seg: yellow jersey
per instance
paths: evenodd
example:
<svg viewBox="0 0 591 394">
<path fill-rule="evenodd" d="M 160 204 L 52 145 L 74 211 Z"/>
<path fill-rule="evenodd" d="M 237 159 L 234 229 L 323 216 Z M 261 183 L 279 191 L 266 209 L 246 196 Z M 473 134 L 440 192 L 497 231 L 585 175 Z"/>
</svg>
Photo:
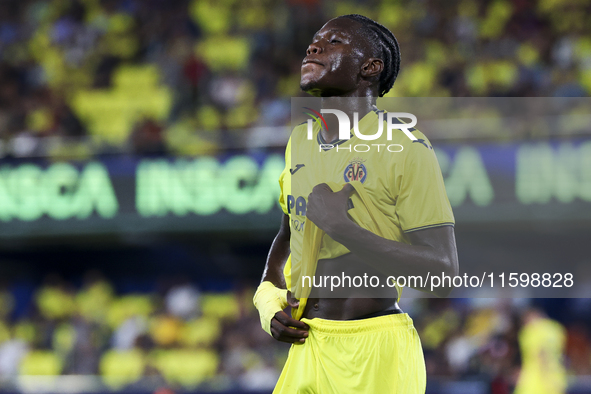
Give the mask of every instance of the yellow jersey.
<svg viewBox="0 0 591 394">
<path fill-rule="evenodd" d="M 289 290 L 291 263 L 300 261 L 302 256 L 304 226 L 306 219 L 307 198 L 315 185 L 328 182 L 342 183 L 360 180 L 374 204 L 392 226 L 395 241 L 410 244 L 407 233 L 438 226 L 454 225 L 454 217 L 446 192 L 439 164 L 430 141 L 416 128 L 409 129 L 417 139 L 413 141 L 400 130 L 394 130 L 390 141 L 385 133 L 374 141 L 362 140 L 352 133 L 350 139 L 336 141 L 329 144 L 322 139 L 319 125 L 314 123 L 311 137 L 308 132 L 308 124 L 303 124 L 294 128 L 286 148 L 285 157 L 286 165 L 279 178 L 281 190 L 279 201 L 282 209 L 290 218 L 291 240 L 291 258 L 284 270 Z M 350 251 L 325 234 L 322 240 L 318 260 L 338 257 Z M 376 109 L 363 117 L 358 123 L 359 133 L 372 136 L 379 127 L 380 112 Z M 386 129 L 385 114 L 383 114 L 384 130 Z"/>
</svg>

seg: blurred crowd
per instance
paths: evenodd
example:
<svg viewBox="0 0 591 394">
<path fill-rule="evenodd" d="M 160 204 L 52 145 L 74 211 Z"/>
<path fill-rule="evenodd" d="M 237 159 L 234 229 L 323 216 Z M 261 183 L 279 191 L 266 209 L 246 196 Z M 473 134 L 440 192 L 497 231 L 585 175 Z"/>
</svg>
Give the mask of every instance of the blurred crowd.
<svg viewBox="0 0 591 394">
<path fill-rule="evenodd" d="M 455 0 L 451 1 L 421 0 L 324 1 L 317 0 L 4 0 L 0 8 L 0 157 L 48 156 L 58 158 L 84 158 L 121 151 L 146 154 L 200 155 L 229 148 L 285 144 L 290 114 L 290 97 L 299 96 L 299 67 L 312 35 L 329 19 L 342 14 L 359 13 L 375 19 L 395 32 L 402 49 L 402 69 L 391 96 L 588 96 L 591 90 L 591 2 L 586 0 Z"/>
<path fill-rule="evenodd" d="M 12 378 L 23 375 L 97 375 L 104 385 L 115 390 L 138 387 L 168 387 L 173 389 L 244 390 L 271 389 L 275 383 L 287 356 L 288 345 L 274 340 L 261 329 L 258 314 L 252 305 L 253 287 L 236 288 L 225 292 L 203 292 L 191 281 L 154 279 L 150 290 L 120 291 L 99 273 L 92 271 L 77 286 L 55 275 L 48 276 L 41 285 L 32 287 L 14 284 L 0 293 L 0 378 L 5 388 Z M 591 339 L 587 300 L 570 299 L 562 311 L 568 317 L 564 324 L 545 318 L 542 309 L 532 309 L 528 299 L 407 299 L 402 300 L 403 309 L 412 316 L 422 341 L 429 379 L 467 380 L 476 379 L 490 385 L 491 394 L 508 394 L 517 383 L 520 367 L 540 365 L 536 354 L 545 353 L 544 363 L 566 383 L 567 374 L 576 376 L 591 375 Z"/>
<path fill-rule="evenodd" d="M 81 286 L 75 286 L 55 275 L 48 276 L 40 287 L 1 293 L 0 346 L 0 376 L 4 382 L 0 387 L 9 388 L 10 378 L 21 375 L 47 376 L 52 375 L 76 375 L 99 376 L 103 384 L 112 390 L 166 387 L 191 389 L 198 387 L 213 390 L 241 389 L 254 390 L 272 388 L 287 354 L 288 345 L 278 343 L 260 329 L 259 319 L 252 303 L 254 289 L 248 288 L 226 292 L 202 292 L 190 282 L 180 280 L 168 282 L 154 280 L 152 291 L 134 291 L 123 294 L 115 292 L 113 285 L 96 272 L 89 272 Z"/>
</svg>

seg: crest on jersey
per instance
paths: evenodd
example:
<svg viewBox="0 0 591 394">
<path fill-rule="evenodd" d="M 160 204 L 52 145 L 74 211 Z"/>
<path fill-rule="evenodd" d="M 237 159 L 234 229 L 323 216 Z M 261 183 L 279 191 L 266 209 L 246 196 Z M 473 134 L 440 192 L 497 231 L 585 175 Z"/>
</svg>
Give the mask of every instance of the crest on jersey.
<svg viewBox="0 0 591 394">
<path fill-rule="evenodd" d="M 357 181 L 364 183 L 366 179 L 367 173 L 366 166 L 362 163 L 366 160 L 360 158 L 356 158 L 351 160 L 345 169 L 344 174 L 344 179 L 346 182 Z"/>
</svg>

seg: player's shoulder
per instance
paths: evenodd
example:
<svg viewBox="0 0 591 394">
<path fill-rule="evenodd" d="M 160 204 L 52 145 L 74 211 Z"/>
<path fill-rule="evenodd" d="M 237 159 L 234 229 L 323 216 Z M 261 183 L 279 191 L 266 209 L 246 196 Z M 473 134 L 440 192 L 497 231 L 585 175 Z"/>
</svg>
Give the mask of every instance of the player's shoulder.
<svg viewBox="0 0 591 394">
<path fill-rule="evenodd" d="M 411 132 L 412 136 L 416 138 L 414 139 L 408 138 L 407 145 L 411 149 L 423 153 L 427 151 L 432 151 L 434 150 L 433 146 L 428 137 L 423 134 L 420 130 L 416 129 Z"/>
<path fill-rule="evenodd" d="M 301 138 L 307 136 L 307 128 L 308 130 L 307 122 L 302 122 L 294 127 L 292 130 L 291 135 L 292 138 Z"/>
<path fill-rule="evenodd" d="M 308 144 L 312 142 L 317 140 L 318 127 L 312 126 L 312 130 L 309 130 L 308 122 L 304 122 L 295 126 L 292 130 L 289 140 L 291 148 L 308 146 Z"/>
<path fill-rule="evenodd" d="M 295 126 L 292 130 L 286 146 L 286 157 L 291 157 L 291 151 L 295 148 L 304 146 L 308 139 L 308 130 L 307 123 L 305 122 Z"/>
</svg>

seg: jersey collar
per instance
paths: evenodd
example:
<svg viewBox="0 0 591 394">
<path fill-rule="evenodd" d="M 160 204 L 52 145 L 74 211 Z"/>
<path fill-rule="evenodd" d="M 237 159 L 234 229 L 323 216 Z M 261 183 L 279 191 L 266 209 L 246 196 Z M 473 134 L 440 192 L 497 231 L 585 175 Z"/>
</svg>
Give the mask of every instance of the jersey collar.
<svg viewBox="0 0 591 394">
<path fill-rule="evenodd" d="M 340 145 L 348 141 L 353 138 L 356 138 L 352 130 L 350 132 L 350 139 L 339 139 L 331 143 L 326 142 L 323 138 L 321 134 L 321 129 L 319 126 L 317 134 L 317 141 L 324 151 L 332 150 L 335 146 Z M 378 109 L 374 104 L 372 107 L 372 111 L 366 114 L 359 122 L 359 129 L 362 130 L 367 126 L 378 119 L 376 115 L 380 113 L 384 113 L 384 111 Z"/>
</svg>

